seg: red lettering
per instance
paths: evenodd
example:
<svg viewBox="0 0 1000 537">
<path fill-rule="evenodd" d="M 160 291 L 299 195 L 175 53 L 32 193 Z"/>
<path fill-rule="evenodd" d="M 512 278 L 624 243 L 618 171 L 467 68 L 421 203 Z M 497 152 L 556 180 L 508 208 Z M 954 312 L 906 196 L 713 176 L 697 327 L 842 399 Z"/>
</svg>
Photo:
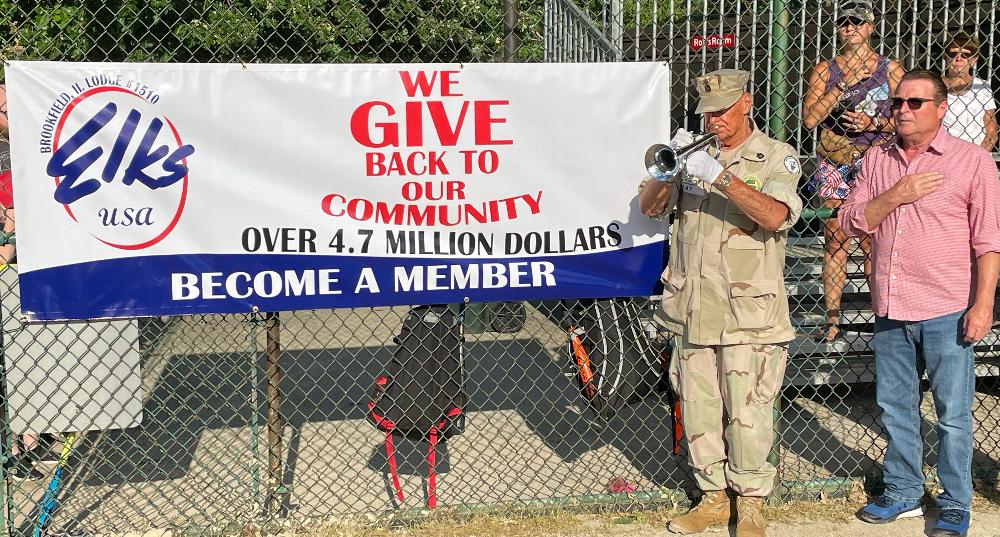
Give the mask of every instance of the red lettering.
<svg viewBox="0 0 1000 537">
<path fill-rule="evenodd" d="M 403 185 L 401 192 L 404 199 L 408 201 L 415 201 L 421 198 L 423 192 L 421 183 L 417 182 L 408 182 Z"/>
<path fill-rule="evenodd" d="M 417 72 L 415 80 L 411 78 L 411 73 L 401 70 L 400 75 L 405 91 L 409 97 L 413 98 L 418 90 L 425 97 L 430 96 L 431 90 L 435 83 L 438 74 L 437 70 L 432 73 L 430 80 L 427 79 L 427 73 L 423 72 Z"/>
<path fill-rule="evenodd" d="M 387 156 L 379 153 L 366 153 L 367 164 L 366 169 L 368 176 L 386 176 L 395 174 L 400 176 L 413 175 L 445 175 L 450 174 L 443 159 L 447 152 L 430 151 L 431 152 L 416 151 L 408 154 L 404 159 L 402 152 L 389 153 L 387 166 L 385 162 Z"/>
<path fill-rule="evenodd" d="M 403 165 L 403 161 L 399 153 L 395 151 L 390 158 L 390 162 L 386 174 L 389 175 L 395 173 L 398 175 L 406 175 L 406 173 Z"/>
<path fill-rule="evenodd" d="M 509 145 L 514 142 L 511 140 L 493 140 L 492 125 L 495 123 L 506 123 L 506 119 L 501 117 L 492 117 L 491 112 L 491 106 L 509 106 L 509 100 L 491 100 L 487 101 L 475 101 L 474 106 L 475 136 L 475 145 Z"/>
<path fill-rule="evenodd" d="M 442 101 L 430 101 L 426 105 L 442 146 L 456 146 L 468 109 L 468 101 L 464 101 L 460 110 L 458 119 L 453 128 L 452 127 Z M 409 142 L 408 145 L 416 145 Z"/>
<path fill-rule="evenodd" d="M 385 155 L 381 153 L 370 152 L 366 154 L 366 176 L 370 177 L 377 176 L 381 176 L 386 174 L 386 168 L 384 164 Z"/>
<path fill-rule="evenodd" d="M 429 170 L 428 173 L 430 175 L 449 174 L 444 162 L 442 159 L 446 152 L 442 152 L 439 154 L 435 151 L 431 151 L 427 156 Z"/>
<path fill-rule="evenodd" d="M 468 119 L 470 102 L 473 108 L 474 140 L 475 145 L 509 145 L 514 142 L 509 139 L 497 139 L 493 126 L 508 122 L 494 107 L 509 106 L 509 100 L 487 100 L 483 101 L 463 101 L 454 122 L 441 101 L 409 101 L 404 104 L 402 118 L 397 121 L 390 120 L 378 121 L 383 112 L 386 118 L 391 118 L 397 114 L 391 105 L 382 101 L 373 101 L 362 104 L 352 114 L 350 124 L 351 134 L 359 144 L 370 148 L 397 147 L 401 145 L 400 132 L 402 128 L 406 147 L 417 147 L 425 145 L 424 134 L 424 111 L 425 105 L 433 125 L 436 139 L 426 143 L 439 143 L 443 146 L 452 147 L 458 145 L 465 123 Z M 382 161 L 368 154 L 368 169 Z"/>
<path fill-rule="evenodd" d="M 424 197 L 427 199 L 435 201 L 444 200 L 464 200 L 465 196 L 464 192 L 465 184 L 460 181 L 427 181 L 421 182 L 411 181 L 406 183 L 402 186 L 401 193 L 404 199 L 408 201 L 416 201 Z"/>
<path fill-rule="evenodd" d="M 377 106 L 385 109 L 389 117 L 394 115 L 395 111 L 390 104 L 382 101 L 372 101 L 363 104 L 354 111 L 351 118 L 351 133 L 355 140 L 362 145 L 373 148 L 379 148 L 389 146 L 398 146 L 398 126 L 391 122 L 376 122 L 373 126 L 380 129 L 381 139 L 378 143 L 372 139 L 369 127 L 372 109 Z"/>
<path fill-rule="evenodd" d="M 466 199 L 464 192 L 465 185 L 464 182 L 458 181 L 447 181 L 447 199 L 450 200 L 456 200 L 454 199 L 462 200 Z"/>
<path fill-rule="evenodd" d="M 405 115 L 407 139 L 405 144 L 410 147 L 423 145 L 423 118 L 421 110 L 421 101 L 410 101 L 405 104 Z"/>
<path fill-rule="evenodd" d="M 417 226 L 424 225 L 431 226 L 435 225 L 435 216 L 436 214 L 434 206 L 430 205 L 422 207 L 415 205 L 406 206 L 409 224 Z"/>
<path fill-rule="evenodd" d="M 400 71 L 400 75 L 405 91 L 410 98 L 415 97 L 418 90 L 422 96 L 429 97 L 438 79 L 440 73 L 440 95 L 446 97 L 454 97 L 464 95 L 453 90 L 459 81 L 452 78 L 452 75 L 459 75 L 460 71 L 433 71 L 428 79 L 427 73 L 422 71 L 415 74 L 415 78 L 410 72 L 404 71 Z"/>
<path fill-rule="evenodd" d="M 487 149 L 480 152 L 478 156 L 478 165 L 481 172 L 488 174 L 494 173 L 497 169 L 499 165 L 499 158 L 496 151 Z"/>
<path fill-rule="evenodd" d="M 324 213 L 333 216 L 341 216 L 345 213 L 341 208 L 338 212 L 334 212 L 332 207 L 334 200 L 338 201 L 341 206 L 347 200 L 342 195 L 336 194 L 329 194 L 322 199 L 321 203 L 321 207 Z"/>
<path fill-rule="evenodd" d="M 361 198 L 354 198 L 348 202 L 347 207 L 348 214 L 352 219 L 359 220 L 367 220 L 371 218 L 374 212 L 374 204 L 369 200 Z"/>
<path fill-rule="evenodd" d="M 425 155 L 421 152 L 413 152 L 407 157 L 406 164 L 407 172 L 411 175 L 423 175 L 427 173 L 427 167 Z M 418 157 L 420 161 L 418 165 Z"/>
<path fill-rule="evenodd" d="M 442 85 L 442 91 L 441 95 L 447 97 L 463 96 L 463 94 L 454 92 L 452 87 L 458 83 L 458 80 L 453 80 L 450 75 L 459 74 L 459 71 L 441 71 Z"/>
<path fill-rule="evenodd" d="M 403 223 L 404 210 L 405 206 L 400 204 L 395 204 L 390 207 L 384 202 L 378 202 L 375 207 L 375 221 L 378 222 L 400 225 Z"/>
</svg>

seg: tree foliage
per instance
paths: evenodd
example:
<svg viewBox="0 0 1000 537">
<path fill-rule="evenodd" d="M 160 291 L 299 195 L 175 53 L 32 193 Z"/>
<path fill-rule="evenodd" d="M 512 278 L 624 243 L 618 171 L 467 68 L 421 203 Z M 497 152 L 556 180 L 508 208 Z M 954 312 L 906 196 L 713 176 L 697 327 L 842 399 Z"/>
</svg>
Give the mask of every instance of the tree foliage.
<svg viewBox="0 0 1000 537">
<path fill-rule="evenodd" d="M 84 61 L 320 63 L 357 62 L 484 62 L 503 61 L 503 0 L 47 0 L 0 0 L 0 25 L 9 32 L 3 37 L 3 58 Z M 523 42 L 518 59 L 529 61 L 541 59 L 542 1 L 518 0 L 520 16 L 517 31 Z"/>
</svg>

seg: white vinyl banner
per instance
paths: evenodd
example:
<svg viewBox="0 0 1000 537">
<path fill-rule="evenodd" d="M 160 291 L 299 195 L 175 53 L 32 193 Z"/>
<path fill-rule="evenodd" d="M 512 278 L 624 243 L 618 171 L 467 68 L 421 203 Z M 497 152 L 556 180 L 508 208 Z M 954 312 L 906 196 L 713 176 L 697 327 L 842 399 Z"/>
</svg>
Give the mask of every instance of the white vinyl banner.
<svg viewBox="0 0 1000 537">
<path fill-rule="evenodd" d="M 473 301 L 629 296 L 653 294 L 666 253 L 662 226 L 639 212 L 637 194 L 647 147 L 668 137 L 668 71 L 659 63 L 551 64 L 247 65 L 11 62 L 7 70 L 18 259 L 23 313 L 33 320 L 48 320 L 282 310 Z"/>
</svg>

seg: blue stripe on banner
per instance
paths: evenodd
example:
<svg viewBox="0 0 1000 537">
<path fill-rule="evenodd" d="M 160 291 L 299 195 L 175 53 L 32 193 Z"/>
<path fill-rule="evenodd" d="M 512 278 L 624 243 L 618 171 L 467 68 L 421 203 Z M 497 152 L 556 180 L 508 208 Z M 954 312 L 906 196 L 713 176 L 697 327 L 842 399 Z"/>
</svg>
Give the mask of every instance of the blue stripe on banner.
<svg viewBox="0 0 1000 537">
<path fill-rule="evenodd" d="M 20 273 L 22 310 L 32 321 L 216 313 L 248 313 L 255 305 L 262 311 L 272 311 L 444 303 L 521 300 L 595 298 L 622 296 L 648 296 L 659 291 L 659 276 L 666 258 L 664 241 L 637 247 L 579 255 L 519 258 L 385 258 L 373 257 L 265 254 L 209 254 L 123 258 L 62 266 Z"/>
</svg>

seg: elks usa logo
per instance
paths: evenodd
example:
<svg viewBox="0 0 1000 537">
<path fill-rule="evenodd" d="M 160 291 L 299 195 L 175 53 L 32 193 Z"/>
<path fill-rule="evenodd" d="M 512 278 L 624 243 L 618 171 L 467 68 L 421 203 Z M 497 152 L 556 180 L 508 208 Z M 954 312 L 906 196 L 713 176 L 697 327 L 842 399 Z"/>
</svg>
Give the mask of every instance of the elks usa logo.
<svg viewBox="0 0 1000 537">
<path fill-rule="evenodd" d="M 61 94 L 66 101 L 52 133 L 51 153 L 45 172 L 55 180 L 54 201 L 63 205 L 68 216 L 104 244 L 120 249 L 137 250 L 153 246 L 170 234 L 182 215 L 188 191 L 188 158 L 196 151 L 192 145 L 184 143 L 175 125 L 155 109 L 160 97 L 146 86 L 131 81 L 124 85 L 101 85 L 81 92 L 74 98 Z"/>
</svg>

